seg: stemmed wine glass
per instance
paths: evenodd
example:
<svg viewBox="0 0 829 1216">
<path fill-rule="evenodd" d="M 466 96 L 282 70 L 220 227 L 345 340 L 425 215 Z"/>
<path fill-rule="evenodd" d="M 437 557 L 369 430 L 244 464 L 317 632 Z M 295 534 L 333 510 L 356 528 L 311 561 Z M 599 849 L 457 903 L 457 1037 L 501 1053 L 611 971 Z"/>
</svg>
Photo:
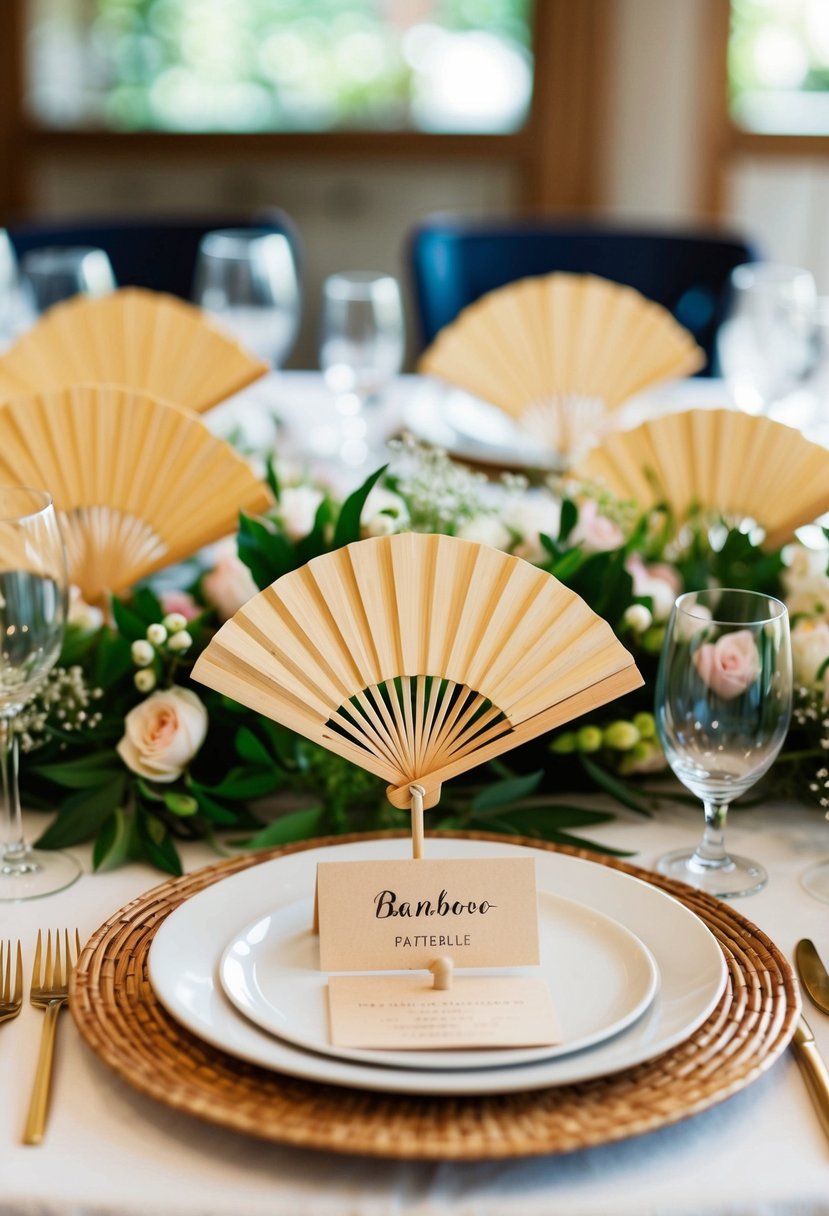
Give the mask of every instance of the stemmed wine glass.
<svg viewBox="0 0 829 1216">
<path fill-rule="evenodd" d="M 41 313 L 58 303 L 79 294 L 98 298 L 115 290 L 117 285 L 112 265 L 106 252 L 99 248 L 80 246 L 50 246 L 31 250 L 22 257 L 21 268 L 24 291 L 36 313 Z"/>
<path fill-rule="evenodd" d="M 392 275 L 370 272 L 348 272 L 331 275 L 324 281 L 319 361 L 327 384 L 336 397 L 336 408 L 341 418 L 342 437 L 340 455 L 344 462 L 355 466 L 363 463 L 369 454 L 368 429 L 363 407 L 377 399 L 385 386 L 401 369 L 405 350 L 405 328 L 400 290 L 397 280 Z"/>
<path fill-rule="evenodd" d="M 301 301 L 298 272 L 290 241 L 284 234 L 265 229 L 223 229 L 208 233 L 200 243 L 196 265 L 193 298 L 229 332 L 258 357 L 276 367 L 283 365 L 295 342 L 300 319 Z"/>
<path fill-rule="evenodd" d="M 723 841 L 729 804 L 753 785 L 771 766 L 785 738 L 792 708 L 792 663 L 787 609 L 777 598 L 745 590 L 717 589 L 685 593 L 674 604 L 661 655 L 656 690 L 656 727 L 668 761 L 678 779 L 703 801 L 705 819 L 704 836 L 696 849 L 680 849 L 659 859 L 657 870 L 725 899 L 761 890 L 768 879 L 765 870 L 757 862 L 727 853 Z"/>
<path fill-rule="evenodd" d="M 752 412 L 765 412 L 806 382 L 816 367 L 819 357 L 816 317 L 817 293 L 815 279 L 808 270 L 758 261 L 737 266 L 731 274 L 729 310 L 718 334 L 718 355 L 722 373 L 738 405 Z"/>
<path fill-rule="evenodd" d="M 51 497 L 44 491 L 18 487 L 0 487 L 0 766 L 2 773 L 4 804 L 0 842 L 0 900 L 16 900 L 43 896 L 69 886 L 80 875 L 80 867 L 69 854 L 35 849 L 24 841 L 18 783 L 18 752 L 15 719 L 35 694 L 60 655 L 67 609 L 67 581 L 65 553 Z"/>
</svg>

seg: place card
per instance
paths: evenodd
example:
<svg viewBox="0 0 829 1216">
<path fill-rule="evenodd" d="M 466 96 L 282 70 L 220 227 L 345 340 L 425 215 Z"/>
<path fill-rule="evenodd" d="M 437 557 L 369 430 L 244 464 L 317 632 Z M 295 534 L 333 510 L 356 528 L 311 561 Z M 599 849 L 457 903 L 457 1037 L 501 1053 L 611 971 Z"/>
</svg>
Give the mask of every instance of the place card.
<svg viewBox="0 0 829 1216">
<path fill-rule="evenodd" d="M 320 862 L 316 871 L 321 970 L 330 971 L 427 969 L 438 957 L 449 957 L 456 967 L 533 965 L 539 962 L 538 921 L 534 858 L 505 857 L 501 858 L 342 862 Z"/>
<path fill-rule="evenodd" d="M 332 976 L 328 983 L 331 1042 L 338 1046 L 374 1049 L 426 1050 L 431 1049 L 518 1047 L 552 1045 L 562 1041 L 550 993 L 543 980 L 521 976 L 464 977 L 455 981 L 449 990 L 434 990 L 429 976 Z"/>
</svg>

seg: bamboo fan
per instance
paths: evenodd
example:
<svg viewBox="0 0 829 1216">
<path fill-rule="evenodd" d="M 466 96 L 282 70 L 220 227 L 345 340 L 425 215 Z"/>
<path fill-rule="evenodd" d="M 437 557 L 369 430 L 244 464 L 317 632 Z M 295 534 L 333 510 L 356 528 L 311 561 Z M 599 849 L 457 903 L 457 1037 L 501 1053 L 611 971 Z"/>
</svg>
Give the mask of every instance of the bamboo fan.
<svg viewBox="0 0 829 1216">
<path fill-rule="evenodd" d="M 267 373 L 269 367 L 246 352 L 243 347 L 214 326 L 201 310 L 172 296 L 127 287 L 95 300 L 81 295 L 54 307 L 0 359 L 0 401 L 80 383 L 120 384 L 143 390 L 201 413 Z"/>
<path fill-rule="evenodd" d="M 631 289 L 594 276 L 559 273 L 524 279 L 491 292 L 468 307 L 440 333 L 419 361 L 419 370 L 440 377 L 501 408 L 544 445 L 567 455 L 611 412 L 636 393 L 661 381 L 691 374 L 704 364 L 703 352 L 667 310 Z"/>
<path fill-rule="evenodd" d="M 148 574 L 235 530 L 239 509 L 253 513 L 263 510 L 270 501 L 268 492 L 243 459 L 225 441 L 213 436 L 198 416 L 142 393 L 117 386 L 77 386 L 0 406 L 0 482 L 47 487 L 53 496 L 66 546 L 70 579 L 89 603 L 99 602 L 107 591 L 122 590 Z"/>
<path fill-rule="evenodd" d="M 610 629 L 577 595 L 531 564 L 481 544 L 450 537 L 410 533 L 361 541 L 320 557 L 281 578 L 252 599 L 219 631 L 195 664 L 193 677 L 387 780 L 391 803 L 406 808 L 413 799 L 428 807 L 437 803 L 442 782 L 642 684 L 634 662 Z"/>
<path fill-rule="evenodd" d="M 829 511 L 829 450 L 805 439 L 797 430 L 770 419 L 729 409 L 698 409 L 662 415 L 627 431 L 608 434 L 572 472 L 576 480 L 601 482 L 620 498 L 633 500 L 643 509 L 665 502 L 680 520 L 694 509 L 750 518 L 762 526 L 766 533 L 765 545 L 773 549 L 790 539 L 795 529 Z"/>
</svg>

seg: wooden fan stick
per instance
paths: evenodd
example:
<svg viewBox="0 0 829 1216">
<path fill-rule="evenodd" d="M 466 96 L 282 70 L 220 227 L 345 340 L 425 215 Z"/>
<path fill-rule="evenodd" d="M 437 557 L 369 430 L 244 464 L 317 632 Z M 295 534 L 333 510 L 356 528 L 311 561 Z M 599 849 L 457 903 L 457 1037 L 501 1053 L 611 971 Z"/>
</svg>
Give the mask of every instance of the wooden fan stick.
<svg viewBox="0 0 829 1216">
<path fill-rule="evenodd" d="M 423 786 L 416 784 L 410 784 L 409 789 L 411 796 L 411 813 L 412 849 L 413 859 L 417 860 L 422 859 L 424 838 L 424 799 L 426 792 Z"/>
</svg>

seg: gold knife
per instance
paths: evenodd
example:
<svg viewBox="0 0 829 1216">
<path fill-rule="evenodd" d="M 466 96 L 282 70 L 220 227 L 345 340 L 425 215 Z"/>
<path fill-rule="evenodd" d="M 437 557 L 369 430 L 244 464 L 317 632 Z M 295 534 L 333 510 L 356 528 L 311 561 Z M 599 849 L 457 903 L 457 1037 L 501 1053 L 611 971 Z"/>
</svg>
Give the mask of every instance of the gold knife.
<svg viewBox="0 0 829 1216">
<path fill-rule="evenodd" d="M 796 945 L 795 958 L 798 971 L 802 983 L 812 1001 L 823 1012 L 829 1015 L 829 976 L 812 941 L 808 939 L 801 939 Z"/>
<path fill-rule="evenodd" d="M 829 1074 L 817 1048 L 812 1032 L 802 1016 L 798 1022 L 792 1041 L 792 1046 L 814 1105 L 825 1133 L 829 1138 Z"/>
</svg>

